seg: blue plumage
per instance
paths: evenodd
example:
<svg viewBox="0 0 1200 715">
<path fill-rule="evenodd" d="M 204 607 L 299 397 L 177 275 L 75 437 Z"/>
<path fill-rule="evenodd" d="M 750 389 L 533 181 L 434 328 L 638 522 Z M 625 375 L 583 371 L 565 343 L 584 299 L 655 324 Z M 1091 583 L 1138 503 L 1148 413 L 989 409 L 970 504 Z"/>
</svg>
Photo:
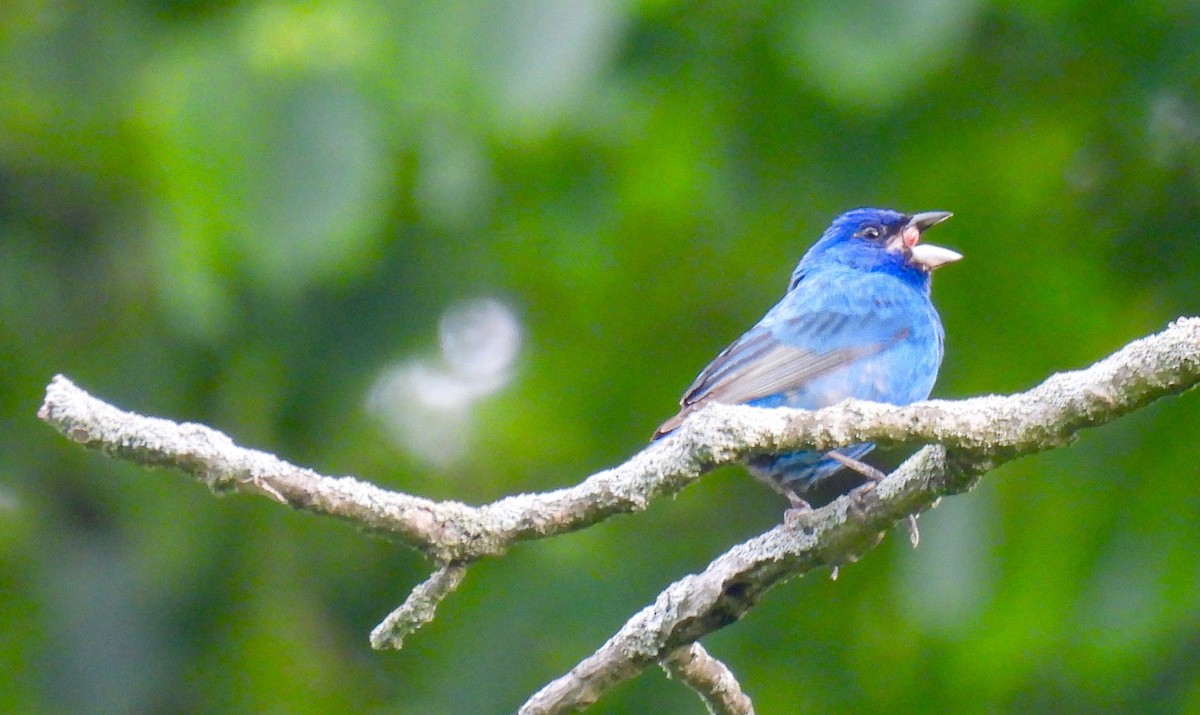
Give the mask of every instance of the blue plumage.
<svg viewBox="0 0 1200 715">
<path fill-rule="evenodd" d="M 962 257 L 951 250 L 918 242 L 924 230 L 950 217 L 948 212 L 926 212 L 908 216 L 891 210 L 863 208 L 839 215 L 799 262 L 784 296 L 761 320 L 706 367 L 681 400 L 681 411 L 657 430 L 656 439 L 676 429 L 689 414 L 710 402 L 818 409 L 850 397 L 903 405 L 929 396 L 943 355 L 943 327 L 930 299 L 930 275 L 933 269 Z M 753 474 L 793 499 L 844 465 L 823 453 L 803 451 L 787 454 L 752 457 L 747 464 Z M 855 461 L 874 448 L 871 444 L 857 444 L 837 451 Z"/>
</svg>

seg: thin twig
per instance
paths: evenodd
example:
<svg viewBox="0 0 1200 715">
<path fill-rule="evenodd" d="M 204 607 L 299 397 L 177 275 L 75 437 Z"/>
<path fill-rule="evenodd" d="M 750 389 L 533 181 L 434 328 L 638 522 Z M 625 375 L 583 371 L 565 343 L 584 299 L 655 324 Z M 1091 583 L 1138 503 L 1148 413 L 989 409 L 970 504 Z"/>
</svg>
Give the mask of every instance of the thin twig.
<svg viewBox="0 0 1200 715">
<path fill-rule="evenodd" d="M 460 585 L 466 573 L 466 565 L 461 563 L 444 565 L 432 574 L 427 580 L 416 587 L 401 606 L 388 615 L 370 634 L 370 643 L 376 650 L 389 649 L 400 649 L 405 637 L 433 619 L 439 603 Z"/>
<path fill-rule="evenodd" d="M 660 663 L 669 676 L 681 680 L 697 693 L 712 715 L 754 715 L 755 711 L 751 700 L 742 690 L 735 676 L 722 662 L 713 657 L 698 643 L 693 643 L 689 646 L 676 649 Z"/>
</svg>

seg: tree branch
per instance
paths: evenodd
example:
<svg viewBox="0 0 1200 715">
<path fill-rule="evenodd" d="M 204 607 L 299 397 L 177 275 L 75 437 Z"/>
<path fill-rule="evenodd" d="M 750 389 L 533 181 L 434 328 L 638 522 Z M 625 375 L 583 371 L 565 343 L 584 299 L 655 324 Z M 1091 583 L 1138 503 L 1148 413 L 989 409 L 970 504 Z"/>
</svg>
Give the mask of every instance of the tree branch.
<svg viewBox="0 0 1200 715">
<path fill-rule="evenodd" d="M 376 650 L 389 649 L 400 649 L 405 637 L 433 619 L 440 602 L 460 585 L 466 573 L 466 565 L 459 563 L 443 565 L 428 579 L 413 590 L 403 604 L 386 617 L 370 634 L 370 643 Z"/>
<path fill-rule="evenodd" d="M 175 467 L 208 484 L 215 491 L 256 492 L 300 509 L 338 517 L 395 537 L 445 563 L 502 554 L 514 543 L 581 529 L 615 514 L 644 510 L 654 498 L 678 492 L 714 466 L 732 463 L 749 454 L 803 448 L 829 449 L 865 440 L 887 445 L 939 442 L 966 451 L 1006 458 L 1063 445 L 1080 429 L 1109 421 L 1163 396 L 1186 390 L 1200 381 L 1200 318 L 1181 318 L 1161 333 L 1134 342 L 1089 369 L 1055 375 L 1033 390 L 1008 397 L 989 396 L 953 402 L 929 401 L 902 407 L 850 400 L 816 412 L 712 404 L 692 417 L 674 434 L 649 446 L 620 466 L 599 472 L 575 486 L 540 494 L 516 495 L 479 507 L 385 490 L 349 477 L 325 477 L 262 452 L 237 446 L 228 436 L 205 426 L 151 418 L 124 411 L 96 399 L 60 375 L 52 379 L 38 416 L 83 446 L 139 465 Z"/>
<path fill-rule="evenodd" d="M 713 657 L 697 642 L 687 647 L 678 649 L 666 657 L 661 664 L 670 677 L 680 679 L 696 692 L 705 704 L 711 715 L 754 715 L 753 703 L 742 691 L 740 685 L 730 670 L 722 663 Z"/>
<path fill-rule="evenodd" d="M 676 581 L 595 653 L 530 699 L 522 713 L 560 713 L 588 704 L 608 688 L 741 617 L 772 585 L 813 568 L 848 563 L 877 542 L 881 532 L 932 505 L 940 496 L 967 490 L 979 475 L 1010 459 L 1069 443 L 1080 429 L 1103 424 L 1164 396 L 1182 392 L 1200 383 L 1200 318 L 1181 318 L 1162 332 L 1134 342 L 1088 369 L 1055 375 L 1032 390 L 1007 397 L 988 396 L 955 402 L 931 401 L 900 407 L 851 400 L 816 412 L 714 405 L 700 411 L 669 437 L 652 444 L 618 467 L 597 473 L 576 486 L 540 494 L 517 495 L 478 507 L 384 490 L 351 477 L 329 478 L 259 451 L 238 447 L 228 436 L 204 426 L 141 416 L 103 403 L 58 375 L 50 384 L 38 415 L 73 441 L 140 465 L 177 467 L 218 491 L 255 492 L 303 510 L 334 516 L 395 537 L 445 564 L 375 631 L 375 643 L 393 643 L 430 618 L 437 603 L 457 585 L 467 562 L 503 553 L 514 543 L 583 528 L 613 514 L 643 510 L 654 498 L 679 491 L 712 467 L 737 461 L 750 454 L 812 448 L 824 450 L 867 440 L 886 445 L 939 443 L 918 452 L 890 476 L 853 502 L 846 496 L 815 512 L 794 516 L 776 528 L 725 553 L 702 572 Z"/>
<path fill-rule="evenodd" d="M 350 477 L 327 477 L 257 450 L 239 447 L 227 435 L 200 424 L 174 422 L 125 411 L 99 400 L 60 375 L 51 380 L 38 416 L 73 441 L 112 457 L 148 467 L 174 467 L 198 479 L 217 492 L 253 492 L 306 511 L 337 517 L 394 537 L 444 563 L 461 562 L 504 553 L 514 542 L 546 537 L 585 527 L 614 514 L 643 510 L 658 495 L 677 491 L 696 479 L 706 465 L 695 455 L 687 455 L 680 444 L 657 443 L 618 467 L 595 474 L 577 486 L 545 493 L 513 496 L 477 508 L 453 501 L 439 502 L 396 491 L 389 491 Z"/>
<path fill-rule="evenodd" d="M 900 521 L 930 508 L 943 496 L 969 490 L 980 475 L 1011 459 L 1069 443 L 1082 428 L 1103 424 L 1161 397 L 1194 387 L 1200 380 L 1200 318 L 1179 319 L 1164 332 L 1135 342 L 1086 370 L 1055 375 L 1031 391 L 1010 397 L 984 397 L 953 403 L 933 401 L 899 409 L 867 403 L 846 403 L 834 409 L 788 415 L 781 430 L 750 424 L 744 430 L 753 439 L 775 439 L 789 446 L 800 433 L 820 449 L 858 441 L 903 442 L 911 436 L 944 443 L 923 448 L 872 489 L 845 496 L 818 510 L 800 514 L 792 512 L 783 524 L 724 553 L 699 574 L 686 576 L 667 587 L 652 604 L 634 616 L 600 649 L 534 695 L 520 710 L 521 715 L 547 715 L 585 708 L 607 690 L 707 634 L 740 619 L 772 586 L 816 568 L 853 562 Z M 850 411 L 857 410 L 861 423 L 851 418 Z M 970 405 L 977 409 L 974 413 L 959 408 Z"/>
<path fill-rule="evenodd" d="M 882 533 L 909 515 L 925 510 L 943 495 L 964 491 L 974 484 L 979 465 L 957 463 L 941 445 L 923 448 L 872 489 L 843 497 L 820 509 L 805 513 L 791 512 L 784 523 L 727 551 L 700 573 L 683 577 L 664 590 L 653 603 L 632 617 L 600 649 L 534 695 L 520 711 L 520 715 L 547 715 L 583 709 L 595 701 L 599 695 L 708 633 L 735 622 L 758 603 L 767 590 L 788 578 L 822 567 L 835 567 L 853 562 L 881 539 Z"/>
</svg>

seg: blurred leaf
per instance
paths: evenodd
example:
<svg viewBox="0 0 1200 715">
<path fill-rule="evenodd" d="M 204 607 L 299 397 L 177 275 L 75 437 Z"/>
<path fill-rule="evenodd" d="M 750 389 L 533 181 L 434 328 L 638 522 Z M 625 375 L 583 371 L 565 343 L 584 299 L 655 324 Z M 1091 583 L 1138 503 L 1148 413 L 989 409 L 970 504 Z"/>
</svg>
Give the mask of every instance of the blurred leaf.
<svg viewBox="0 0 1200 715">
<path fill-rule="evenodd" d="M 798 77 L 822 93 L 827 100 L 848 110 L 876 110 L 885 108 L 924 86 L 934 72 L 950 64 L 965 44 L 984 5 L 980 0 L 904 0 L 898 3 L 879 0 L 861 0 L 849 3 L 801 3 L 794 5 L 781 24 L 780 51 L 793 63 Z"/>
</svg>

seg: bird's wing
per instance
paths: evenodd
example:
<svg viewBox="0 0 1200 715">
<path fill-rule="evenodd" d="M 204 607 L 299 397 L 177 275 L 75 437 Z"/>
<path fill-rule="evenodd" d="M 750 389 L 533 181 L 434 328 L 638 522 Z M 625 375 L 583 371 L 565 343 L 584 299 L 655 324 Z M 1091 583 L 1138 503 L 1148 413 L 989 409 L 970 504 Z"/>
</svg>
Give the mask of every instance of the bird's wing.
<svg viewBox="0 0 1200 715">
<path fill-rule="evenodd" d="M 815 379 L 882 351 L 906 337 L 910 329 L 908 319 L 886 290 L 895 288 L 894 283 L 866 280 L 859 290 L 849 293 L 844 288 L 832 292 L 828 281 L 804 281 L 757 325 L 719 354 L 700 374 L 681 400 L 682 411 L 659 427 L 656 437 L 676 429 L 688 415 L 709 402 L 738 404 L 798 389 Z"/>
</svg>

